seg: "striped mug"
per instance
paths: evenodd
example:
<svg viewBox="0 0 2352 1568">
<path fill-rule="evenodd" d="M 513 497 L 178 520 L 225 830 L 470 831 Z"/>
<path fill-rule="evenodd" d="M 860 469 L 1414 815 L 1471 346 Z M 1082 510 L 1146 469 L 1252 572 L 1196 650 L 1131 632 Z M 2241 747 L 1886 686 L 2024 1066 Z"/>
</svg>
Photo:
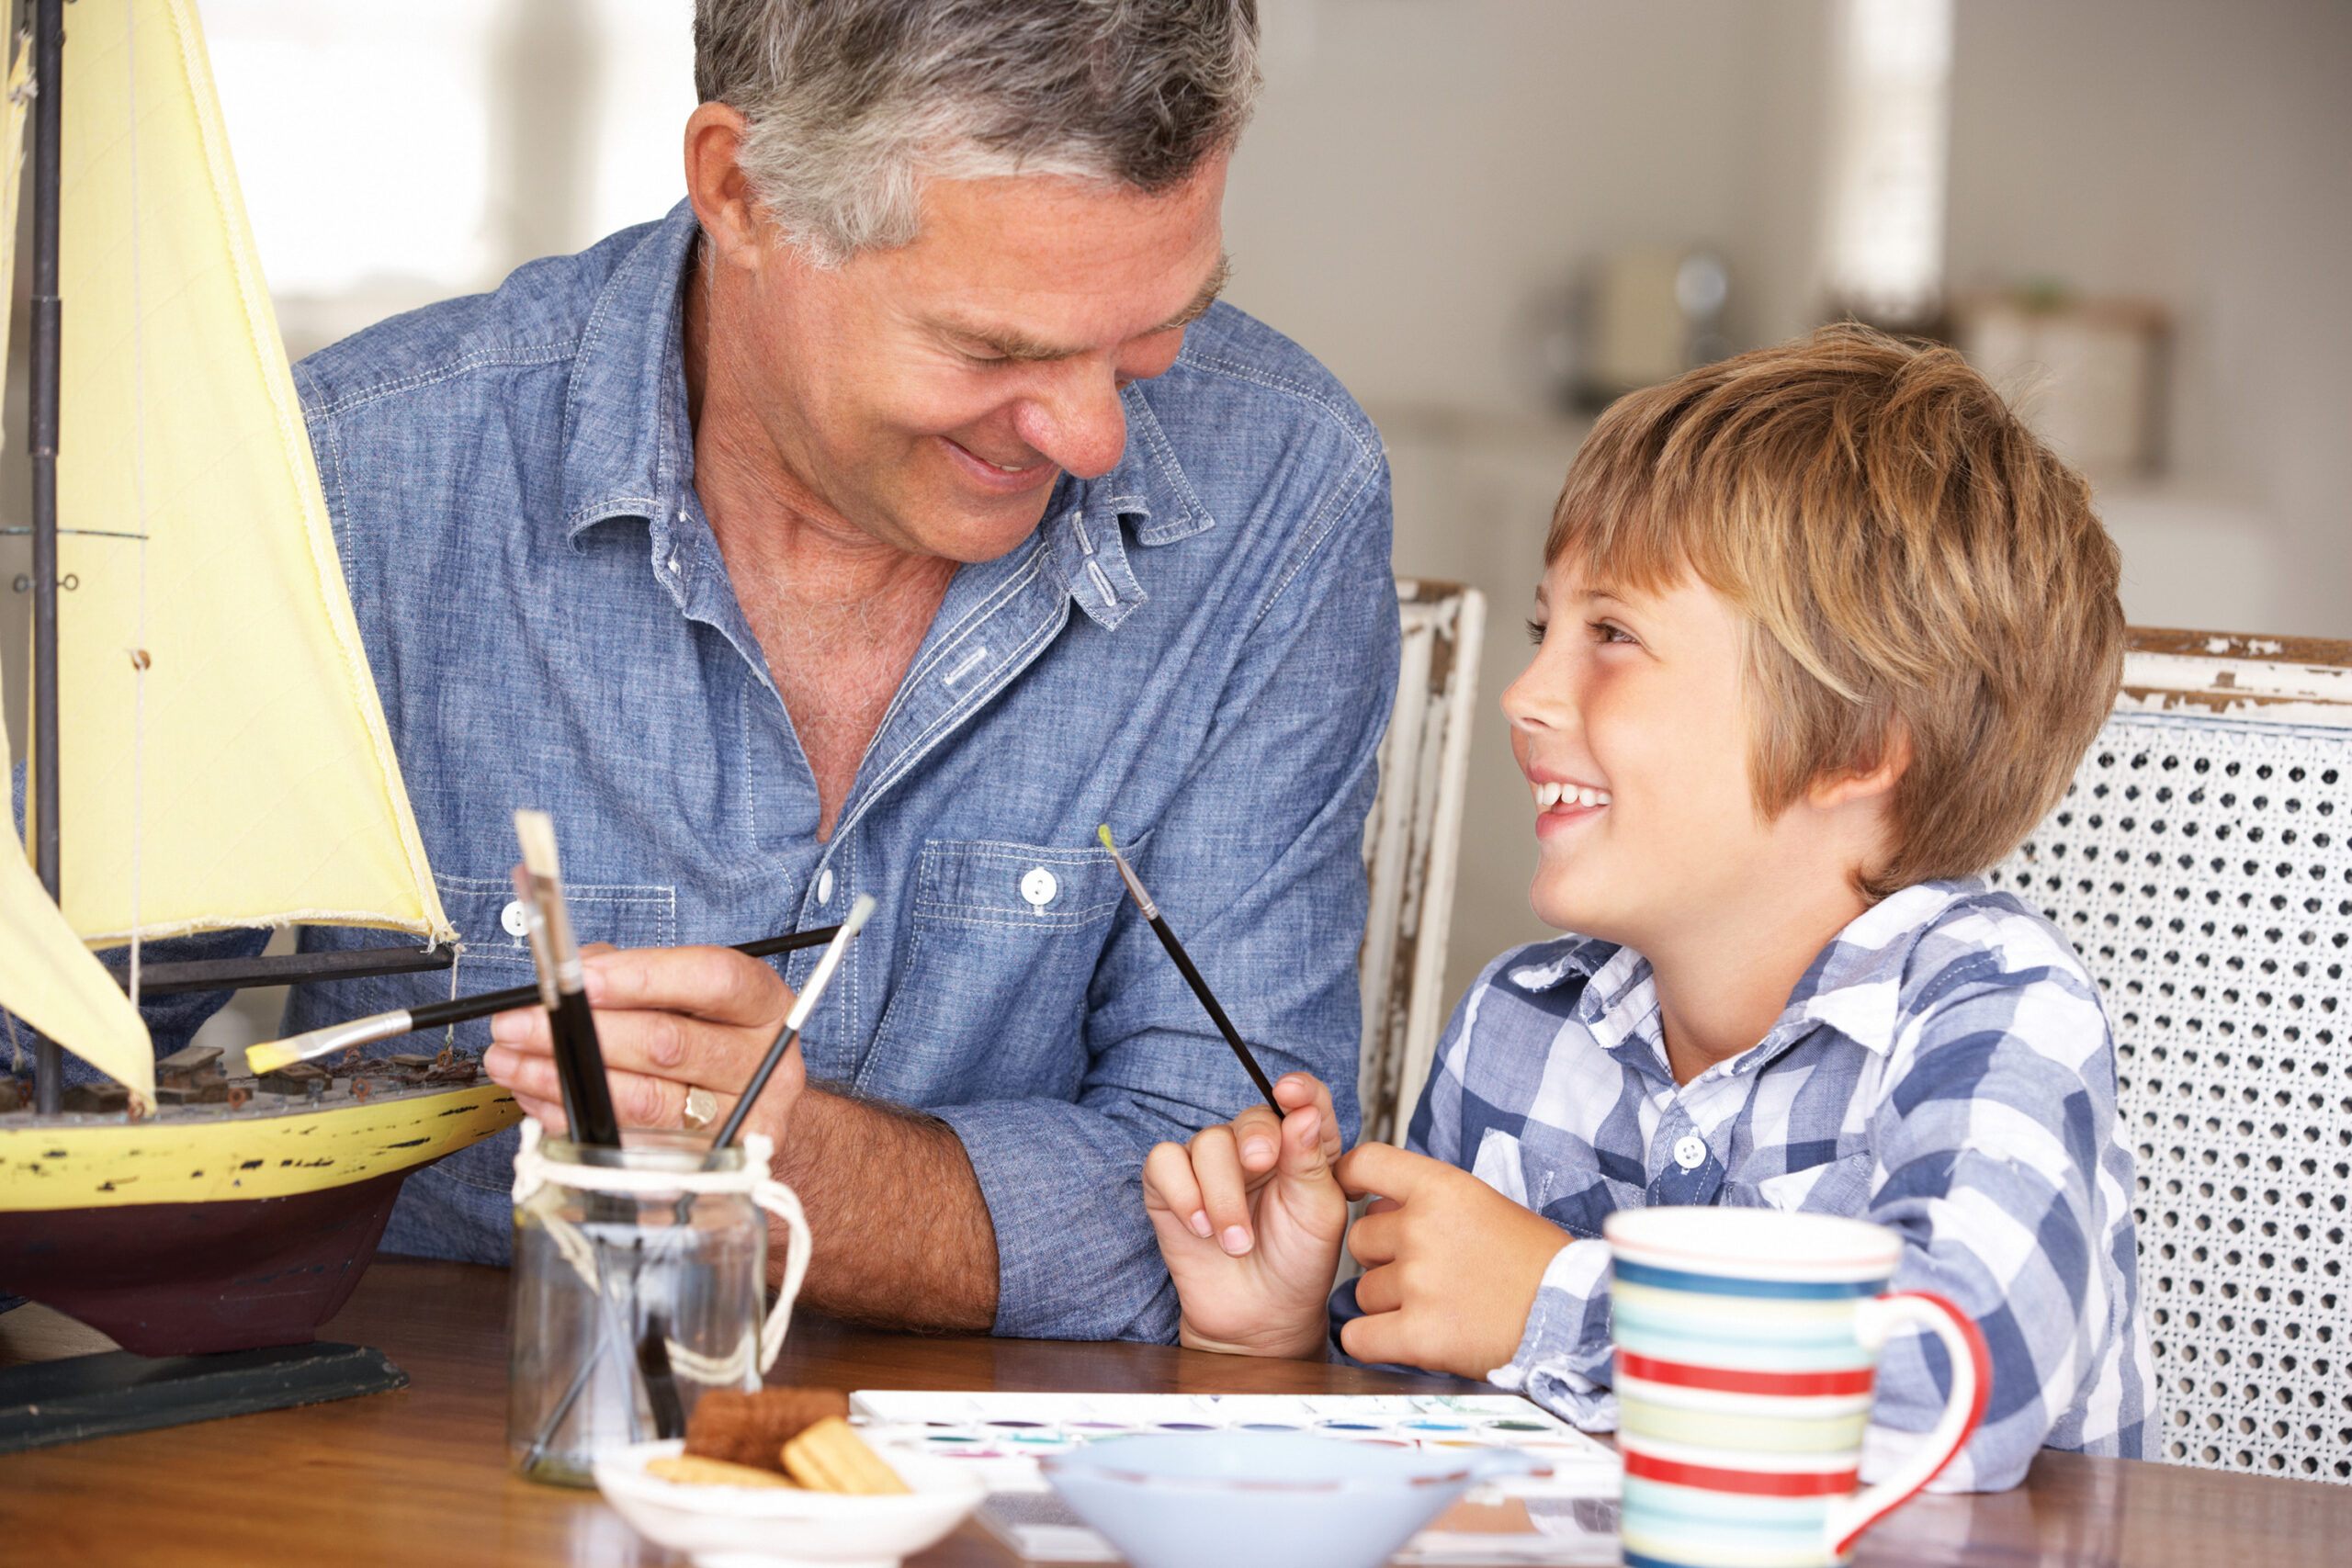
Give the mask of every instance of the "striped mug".
<svg viewBox="0 0 2352 1568">
<path fill-rule="evenodd" d="M 1845 1562 L 1861 1531 L 1923 1488 L 1964 1445 L 1982 1419 L 1990 1390 L 1990 1359 L 1978 1328 L 1948 1300 L 1922 1292 L 1884 1293 L 1904 1247 L 1894 1231 L 1859 1220 L 1754 1208 L 1660 1207 L 1615 1213 L 1603 1224 L 1613 1259 L 1612 1327 L 1620 1446 L 1625 1466 L 1622 1522 L 1624 1561 L 1634 1568 L 1819 1568 Z M 1954 1368 L 1950 1400 L 1937 1427 L 1894 1472 L 1866 1490 L 1856 1491 L 1879 1351 L 1893 1329 L 1910 1324 L 1938 1335 Z"/>
</svg>

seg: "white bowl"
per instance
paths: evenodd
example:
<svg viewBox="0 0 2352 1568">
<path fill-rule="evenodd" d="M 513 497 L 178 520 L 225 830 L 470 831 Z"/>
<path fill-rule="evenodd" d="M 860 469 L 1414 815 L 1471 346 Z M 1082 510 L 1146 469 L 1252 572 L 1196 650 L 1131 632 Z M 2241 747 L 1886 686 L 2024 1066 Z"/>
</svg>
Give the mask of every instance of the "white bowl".
<svg viewBox="0 0 2352 1568">
<path fill-rule="evenodd" d="M 1544 1462 L 1521 1450 L 1495 1448 L 1420 1451 L 1306 1434 L 1225 1430 L 1116 1438 L 1040 1459 L 1040 1469 L 1071 1508 L 1094 1527 L 1137 1568 L 1371 1568 L 1386 1562 L 1419 1529 L 1475 1484 L 1505 1475 L 1547 1472 Z"/>
<path fill-rule="evenodd" d="M 986 1495 L 983 1482 L 966 1466 L 892 1448 L 877 1450 L 914 1491 L 907 1495 L 859 1496 L 797 1489 L 682 1484 L 649 1475 L 647 1461 L 684 1451 L 682 1439 L 639 1443 L 609 1453 L 594 1463 L 595 1480 L 604 1495 L 633 1528 L 658 1545 L 688 1554 L 700 1568 L 896 1568 L 903 1558 L 946 1537 Z"/>
</svg>

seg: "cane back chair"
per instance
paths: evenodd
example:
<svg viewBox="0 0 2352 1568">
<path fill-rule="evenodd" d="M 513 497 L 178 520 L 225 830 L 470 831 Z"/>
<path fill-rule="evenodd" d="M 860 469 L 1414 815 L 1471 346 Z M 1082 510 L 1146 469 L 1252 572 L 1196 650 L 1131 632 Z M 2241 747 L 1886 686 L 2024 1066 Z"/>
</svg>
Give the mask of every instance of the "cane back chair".
<svg viewBox="0 0 2352 1568">
<path fill-rule="evenodd" d="M 2345 978 L 2352 951 L 2352 643 L 2134 629 L 2118 705 L 2056 809 L 1990 879 L 2037 907 L 2066 931 L 2101 987 L 2116 1034 L 2120 1112 L 2137 1156 L 2139 1271 L 2158 1380 L 2150 1455 L 2190 1465 L 2352 1483 L 2352 987 Z"/>
</svg>

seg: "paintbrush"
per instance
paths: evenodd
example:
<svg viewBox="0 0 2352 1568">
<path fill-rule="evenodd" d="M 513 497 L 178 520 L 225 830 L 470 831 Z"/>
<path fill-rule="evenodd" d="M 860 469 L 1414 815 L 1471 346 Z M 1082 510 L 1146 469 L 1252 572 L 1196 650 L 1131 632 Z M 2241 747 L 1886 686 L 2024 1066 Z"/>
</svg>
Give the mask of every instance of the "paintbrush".
<svg viewBox="0 0 2352 1568">
<path fill-rule="evenodd" d="M 257 1076 L 302 1061 L 408 1033 L 465 1022 L 544 1000 L 536 984 L 379 1013 L 322 1028 L 279 1041 L 256 1044 L 246 1049 L 248 1069 Z M 827 926 L 734 945 L 735 950 L 757 959 L 822 944 L 836 935 L 839 926 Z M 527 922 L 531 904 L 524 905 Z"/>
<path fill-rule="evenodd" d="M 556 838 L 551 818 L 545 812 L 525 808 L 514 811 L 515 829 L 526 863 L 515 878 L 527 915 L 536 910 L 538 923 L 530 932 L 536 960 L 544 947 L 545 961 L 539 967 L 540 989 L 549 1012 L 554 1055 L 571 1142 L 587 1146 L 620 1147 L 619 1129 L 584 985 L 584 974 L 561 887 Z"/>
<path fill-rule="evenodd" d="M 732 1144 L 752 1107 L 815 1009 L 842 962 L 849 945 L 876 907 L 872 896 L 860 895 L 801 989 L 779 1033 L 732 1110 L 712 1141 L 713 1153 Z"/>
<path fill-rule="evenodd" d="M 1204 1008 L 1279 1121 L 1287 1114 L 1276 1100 L 1272 1084 L 1134 871 L 1114 841 L 1106 823 L 1098 827 L 1100 840 L 1112 855 L 1129 892 L 1201 1004 Z"/>
<path fill-rule="evenodd" d="M 511 874 L 523 907 L 541 998 L 548 1012 L 555 1064 L 571 1140 L 577 1145 L 619 1149 L 621 1137 L 592 1012 L 585 995 L 584 974 L 562 889 L 557 843 L 551 816 L 527 808 L 514 811 L 515 830 L 526 862 Z M 650 1311 L 635 1345 L 638 1368 L 658 1438 L 668 1439 L 684 1434 L 684 1414 L 667 1350 L 666 1314 Z M 584 1205 L 585 1218 L 608 1224 L 634 1224 L 639 1220 L 633 1201 L 613 1194 L 589 1193 Z M 628 1297 L 636 1299 L 639 1252 L 632 1247 Z"/>
</svg>

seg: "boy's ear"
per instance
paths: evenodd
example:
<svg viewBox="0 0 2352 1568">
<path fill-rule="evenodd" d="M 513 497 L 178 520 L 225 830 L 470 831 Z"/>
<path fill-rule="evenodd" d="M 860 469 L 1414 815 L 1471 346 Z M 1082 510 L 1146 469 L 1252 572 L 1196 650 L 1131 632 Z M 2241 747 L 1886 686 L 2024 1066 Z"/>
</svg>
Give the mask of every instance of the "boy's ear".
<svg viewBox="0 0 2352 1568">
<path fill-rule="evenodd" d="M 1817 809 L 1831 809 L 1852 803 L 1889 795 L 1912 762 L 1913 751 L 1907 728 L 1898 717 L 1888 721 L 1882 750 L 1876 762 L 1865 769 L 1847 769 L 1826 772 L 1816 778 L 1807 791 L 1808 803 Z"/>
</svg>

